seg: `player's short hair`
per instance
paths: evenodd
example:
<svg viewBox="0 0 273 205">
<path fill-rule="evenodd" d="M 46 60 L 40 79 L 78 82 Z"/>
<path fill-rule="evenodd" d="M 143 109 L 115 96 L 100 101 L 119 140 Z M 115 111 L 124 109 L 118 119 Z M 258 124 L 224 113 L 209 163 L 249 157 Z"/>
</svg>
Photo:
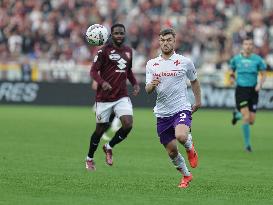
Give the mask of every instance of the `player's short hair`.
<svg viewBox="0 0 273 205">
<path fill-rule="evenodd" d="M 115 23 L 117 24 L 112 25 L 111 30 L 111 34 L 113 32 L 114 28 L 118 27 L 122 27 L 124 30 L 125 32 L 126 30 L 124 25 L 120 23 Z"/>
<path fill-rule="evenodd" d="M 174 30 L 175 29 L 169 28 L 165 28 L 161 30 L 159 34 L 159 36 L 164 36 L 168 34 L 171 34 L 174 38 L 176 35 L 176 34 Z"/>
<path fill-rule="evenodd" d="M 246 36 L 246 37 L 242 39 L 242 44 L 245 40 L 246 41 L 250 40 L 253 41 L 253 38 L 250 36 Z"/>
</svg>

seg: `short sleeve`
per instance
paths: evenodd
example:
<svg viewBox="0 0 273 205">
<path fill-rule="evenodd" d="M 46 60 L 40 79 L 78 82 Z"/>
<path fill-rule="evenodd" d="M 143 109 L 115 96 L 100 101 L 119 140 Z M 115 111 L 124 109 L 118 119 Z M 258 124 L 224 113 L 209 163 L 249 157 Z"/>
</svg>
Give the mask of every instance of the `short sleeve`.
<svg viewBox="0 0 273 205">
<path fill-rule="evenodd" d="M 152 70 L 150 66 L 150 61 L 148 61 L 146 65 L 146 84 L 147 84 L 151 83 L 153 78 L 153 74 Z"/>
<path fill-rule="evenodd" d="M 259 62 L 258 69 L 262 71 L 266 70 L 267 66 L 264 60 L 262 59 L 264 58 L 259 57 Z"/>
<path fill-rule="evenodd" d="M 91 66 L 95 68 L 95 69 L 99 71 L 101 69 L 101 65 L 103 61 L 102 58 L 103 60 L 103 52 L 102 50 L 98 50 L 97 54 L 96 55 L 93 60 L 93 65 Z"/>
<path fill-rule="evenodd" d="M 236 70 L 235 62 L 235 58 L 234 57 L 229 60 L 229 64 L 230 68 L 234 71 Z"/>
<path fill-rule="evenodd" d="M 187 78 L 191 81 L 193 81 L 197 79 L 197 73 L 194 65 L 192 61 L 190 60 L 188 60 L 186 64 L 186 68 L 187 70 L 186 74 Z"/>
</svg>

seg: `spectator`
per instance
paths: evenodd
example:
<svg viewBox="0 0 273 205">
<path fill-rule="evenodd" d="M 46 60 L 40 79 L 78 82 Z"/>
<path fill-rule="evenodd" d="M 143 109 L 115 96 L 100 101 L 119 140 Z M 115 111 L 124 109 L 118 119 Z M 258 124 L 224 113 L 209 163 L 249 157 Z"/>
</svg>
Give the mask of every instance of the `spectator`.
<svg viewBox="0 0 273 205">
<path fill-rule="evenodd" d="M 31 81 L 32 77 L 32 69 L 30 64 L 28 58 L 25 58 L 22 63 L 21 65 L 21 69 L 22 79 L 24 81 Z"/>
<path fill-rule="evenodd" d="M 121 0 L 115 0 L 110 2 L 106 0 L 39 0 L 35 1 L 29 0 L 22 1 L 8 0 L 1 0 L 0 5 L 0 47 L 2 54 L 1 61 L 9 59 L 14 60 L 23 55 L 33 59 L 39 59 L 47 61 L 67 59 L 71 58 L 77 64 L 84 64 L 93 57 L 97 49 L 89 46 L 84 39 L 84 33 L 88 26 L 95 23 L 103 24 L 108 28 L 114 23 L 118 21 L 125 24 L 128 29 L 128 41 L 137 53 L 139 59 L 138 64 L 158 54 L 157 34 L 162 26 L 172 26 L 178 31 L 177 40 L 177 50 L 183 52 L 193 60 L 199 70 L 203 65 L 211 62 L 216 64 L 216 69 L 222 69 L 222 63 L 238 51 L 241 39 L 248 35 L 253 35 L 254 41 L 257 51 L 272 68 L 273 44 L 273 29 L 272 25 L 273 14 L 271 0 L 243 0 L 239 3 L 234 0 L 207 1 L 203 0 L 174 0 L 167 3 L 162 0 L 129 0 L 125 3 Z"/>
</svg>

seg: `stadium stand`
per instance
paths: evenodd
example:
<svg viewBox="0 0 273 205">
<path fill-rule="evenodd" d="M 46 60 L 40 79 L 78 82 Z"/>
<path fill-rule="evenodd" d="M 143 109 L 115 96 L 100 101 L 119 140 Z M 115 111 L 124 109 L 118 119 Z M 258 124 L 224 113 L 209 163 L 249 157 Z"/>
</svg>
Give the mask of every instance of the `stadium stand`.
<svg viewBox="0 0 273 205">
<path fill-rule="evenodd" d="M 39 0 L 35 1 L 29 0 L 20 1 L 12 0 L 1 0 L 0 7 L 0 79 L 18 80 L 21 76 L 11 75 L 13 68 L 19 70 L 26 61 L 30 64 L 33 70 L 32 79 L 39 81 L 67 80 L 74 82 L 88 82 L 87 78 L 83 77 L 88 71 L 91 60 L 98 49 L 90 47 L 85 41 L 84 34 L 89 25 L 96 23 L 104 24 L 108 29 L 114 22 L 121 22 L 126 25 L 128 36 L 128 41 L 134 49 L 134 71 L 138 73 L 144 73 L 146 60 L 157 55 L 159 46 L 157 40 L 157 33 L 163 27 L 171 26 L 175 28 L 178 34 L 177 39 L 177 51 L 192 58 L 200 73 L 212 74 L 217 71 L 227 71 L 227 60 L 240 49 L 240 40 L 247 35 L 253 36 L 256 48 L 256 52 L 266 59 L 269 71 L 273 71 L 273 5 L 270 0 L 174 0 L 170 1 L 162 0 L 110 0 Z M 66 74 L 67 70 L 71 72 L 76 69 L 78 73 L 70 76 Z"/>
</svg>

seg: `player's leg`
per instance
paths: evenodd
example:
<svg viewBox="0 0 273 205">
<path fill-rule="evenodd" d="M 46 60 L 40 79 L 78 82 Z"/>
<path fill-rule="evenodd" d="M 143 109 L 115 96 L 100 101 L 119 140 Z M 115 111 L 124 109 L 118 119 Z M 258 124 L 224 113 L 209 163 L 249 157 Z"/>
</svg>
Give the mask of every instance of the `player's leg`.
<svg viewBox="0 0 273 205">
<path fill-rule="evenodd" d="M 113 164 L 112 153 L 112 148 L 116 145 L 123 141 L 127 137 L 130 132 L 132 128 L 133 122 L 133 111 L 131 102 L 129 98 L 125 97 L 118 100 L 114 106 L 114 110 L 116 114 L 119 118 L 121 122 L 122 126 L 119 130 L 117 130 L 114 136 L 110 141 L 110 142 L 104 145 L 103 149 L 106 155 L 106 162 L 109 166 Z"/>
<path fill-rule="evenodd" d="M 114 147 L 116 145 L 123 141 L 128 135 L 132 128 L 133 119 L 131 115 L 125 115 L 120 117 L 121 123 L 122 123 L 122 127 L 117 131 L 112 139 L 107 143 L 103 146 L 103 151 L 105 152 L 106 156 L 106 163 L 111 166 L 112 164 L 113 166 L 113 154 L 112 150 Z"/>
<path fill-rule="evenodd" d="M 184 159 L 182 155 L 179 153 L 176 142 L 176 139 L 173 139 L 172 141 L 167 144 L 164 145 L 165 148 L 171 160 L 171 161 L 175 167 L 183 176 L 179 185 L 178 186 L 178 187 L 183 188 L 187 188 L 189 185 L 189 183 L 192 179 L 192 175 L 188 169 Z"/>
<path fill-rule="evenodd" d="M 164 146 L 167 152 L 170 159 L 174 166 L 183 176 L 179 185 L 179 187 L 184 188 L 188 187 L 190 180 L 191 182 L 192 176 L 187 167 L 185 161 L 183 157 L 179 152 L 177 147 L 175 135 L 175 131 L 173 125 L 173 123 L 175 116 L 171 116 L 173 117 L 163 118 L 157 118 L 157 132 L 160 139 L 160 143 Z"/>
<path fill-rule="evenodd" d="M 250 125 L 254 125 L 256 117 L 256 112 L 251 112 L 250 110 L 250 117 L 249 121 Z"/>
<path fill-rule="evenodd" d="M 185 147 L 190 165 L 192 168 L 196 168 L 198 165 L 198 156 L 195 148 L 192 139 L 191 133 L 189 133 L 189 127 L 186 125 L 182 124 L 178 124 L 175 128 L 175 135 L 177 140 Z"/>
<path fill-rule="evenodd" d="M 124 140 L 132 129 L 133 121 L 133 110 L 131 102 L 129 98 L 128 97 L 124 97 L 119 100 L 118 101 L 114 107 L 114 110 L 116 114 L 116 116 L 118 116 L 120 120 L 122 125 L 120 129 L 116 131 L 115 135 L 109 143 L 110 147 L 112 148 L 117 144 Z"/>
<path fill-rule="evenodd" d="M 249 121 L 250 125 L 253 125 L 255 122 L 256 114 L 258 103 L 259 93 L 255 91 L 254 87 L 251 94 L 251 97 L 249 101 L 249 105 L 250 117 Z"/>
<path fill-rule="evenodd" d="M 237 87 L 235 92 L 236 106 L 242 115 L 242 128 L 244 140 L 245 149 L 248 151 L 251 151 L 250 138 L 250 111 L 249 106 L 252 104 L 250 100 L 252 97 L 252 89 L 243 87 Z"/>
<path fill-rule="evenodd" d="M 256 111 L 254 112 L 255 111 L 250 111 L 249 114 L 249 124 L 252 125 L 254 124 L 256 116 Z M 249 145 L 245 147 L 246 151 L 251 152 L 252 152 L 252 147 L 250 141 L 250 127 L 249 130 Z"/>
<path fill-rule="evenodd" d="M 181 154 L 179 153 L 176 142 L 176 139 L 173 139 L 172 141 L 167 144 L 164 145 L 165 148 L 171 161 L 176 169 L 185 176 L 190 176 L 190 172 L 187 167 L 185 161 L 185 160 Z"/>
<path fill-rule="evenodd" d="M 232 120 L 231 121 L 232 125 L 235 125 L 238 121 L 242 119 L 242 115 L 241 112 L 236 109 L 235 109 L 232 114 Z"/>
<path fill-rule="evenodd" d="M 249 125 L 253 125 L 255 121 L 256 115 L 256 111 L 254 112 L 255 111 L 250 111 L 249 114 Z M 249 129 L 249 137 L 248 141 L 249 145 L 245 147 L 246 151 L 251 152 L 252 152 L 252 147 L 250 141 L 250 126 Z"/>
<path fill-rule="evenodd" d="M 248 106 L 249 114 L 248 112 L 249 117 L 248 121 L 248 128 L 243 127 L 245 138 L 246 136 L 245 143 L 245 147 L 246 151 L 251 152 L 252 150 L 251 144 L 250 141 L 250 127 L 249 125 L 253 125 L 255 121 L 257 108 L 258 100 L 258 92 L 256 92 L 254 88 L 251 91 L 250 97 L 248 102 Z M 246 122 L 243 126 L 245 126 Z M 246 131 L 244 130 L 245 128 L 246 130 Z"/>
<path fill-rule="evenodd" d="M 97 103 L 96 108 L 96 128 L 94 132 L 92 134 L 90 140 L 89 149 L 86 160 L 86 166 L 87 170 L 91 170 L 89 171 L 95 170 L 94 159 L 93 160 L 94 154 L 99 144 L 101 138 L 103 134 L 109 126 L 109 118 L 112 111 L 112 108 L 110 103 Z"/>
<path fill-rule="evenodd" d="M 191 122 L 192 118 L 191 117 L 191 112 L 189 111 L 185 110 L 175 115 L 175 118 L 173 126 L 175 127 L 175 136 L 178 141 L 184 146 L 187 152 L 189 162 L 192 168 L 193 168 L 197 167 L 198 163 L 198 156 L 194 146 L 194 144 L 192 141 L 192 136 L 190 132 Z"/>
<path fill-rule="evenodd" d="M 185 160 L 181 154 L 179 153 L 178 148 L 176 143 L 176 139 L 173 139 L 172 141 L 167 144 L 164 144 L 164 146 L 167 152 L 170 159 L 174 166 L 179 172 L 183 174 L 183 176 L 190 176 L 190 173 L 186 165 Z"/>
<path fill-rule="evenodd" d="M 112 148 L 117 144 L 118 144 L 126 138 L 130 132 L 132 128 L 133 122 L 133 116 L 131 115 L 124 115 L 120 117 L 121 124 L 122 124 L 121 128 L 117 131 L 112 139 L 109 143 L 109 144 Z"/>
<path fill-rule="evenodd" d="M 116 113 L 112 112 L 109 119 L 109 123 L 111 124 L 115 118 L 115 114 Z"/>
<path fill-rule="evenodd" d="M 106 129 L 102 136 L 102 139 L 108 141 L 110 140 L 110 138 L 107 134 L 107 130 L 108 131 L 111 126 L 112 128 L 112 124 L 113 120 L 117 117 L 115 117 L 115 113 L 113 111 L 110 116 L 108 125 L 109 125 Z"/>
<path fill-rule="evenodd" d="M 112 122 L 111 125 L 111 129 L 114 133 L 115 132 L 120 129 L 121 125 L 120 119 L 117 117 L 115 117 Z"/>
<path fill-rule="evenodd" d="M 109 126 L 107 126 L 105 131 L 102 136 L 102 139 L 108 141 L 111 139 L 107 136 L 106 132 L 109 130 L 110 126 L 110 125 L 115 117 L 115 113 L 113 112 L 112 112 L 109 119 Z M 97 103 L 96 103 L 92 106 L 92 110 L 96 113 L 96 109 Z M 93 84 L 92 85 L 93 87 Z"/>
<path fill-rule="evenodd" d="M 243 132 L 244 140 L 245 149 L 248 151 L 251 151 L 250 136 L 250 112 L 248 107 L 246 106 L 240 109 L 241 114 L 242 112 L 242 117 L 243 121 L 242 128 Z"/>
<path fill-rule="evenodd" d="M 90 158 L 93 158 L 95 152 L 97 148 L 101 138 L 103 134 L 107 128 L 108 126 L 109 128 L 109 123 L 98 123 L 96 124 L 96 128 L 95 130 L 91 136 L 90 140 L 90 144 L 88 154 L 87 156 Z"/>
<path fill-rule="evenodd" d="M 244 95 L 244 91 L 241 89 L 243 88 L 237 87 L 235 91 L 236 108 L 233 112 L 232 115 L 232 119 L 231 121 L 232 125 L 235 125 L 237 122 L 238 121 L 242 119 L 242 115 L 240 111 L 240 104 L 243 100 Z"/>
</svg>

